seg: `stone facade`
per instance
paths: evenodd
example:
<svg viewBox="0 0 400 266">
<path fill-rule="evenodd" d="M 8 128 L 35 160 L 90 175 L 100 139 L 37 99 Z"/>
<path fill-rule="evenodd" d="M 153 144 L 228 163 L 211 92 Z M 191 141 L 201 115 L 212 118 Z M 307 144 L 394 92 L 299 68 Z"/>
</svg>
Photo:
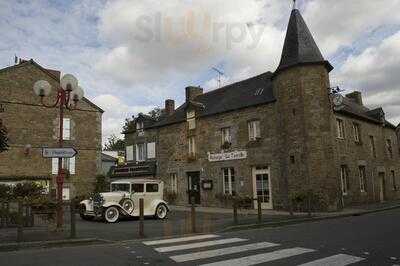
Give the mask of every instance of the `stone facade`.
<svg viewBox="0 0 400 266">
<path fill-rule="evenodd" d="M 3 124 L 7 127 L 10 147 L 9 151 L 0 154 L 0 182 L 35 181 L 48 184 L 51 189 L 55 188 L 55 176 L 52 172 L 52 159 L 42 158 L 42 147 L 57 147 L 58 143 L 59 112 L 58 108 L 47 108 L 41 105 L 39 97 L 35 95 L 32 88 L 34 83 L 39 80 L 47 80 L 53 87 L 52 94 L 47 98 L 48 104 L 55 99 L 55 88 L 59 88 L 59 76 L 52 75 L 58 71 L 47 71 L 31 60 L 5 69 L 0 70 L 0 97 L 4 110 L 0 115 Z M 102 110 L 86 99 L 84 99 L 78 103 L 77 110 L 71 111 L 65 111 L 65 118 L 70 118 L 71 124 L 71 135 L 70 140 L 64 140 L 64 147 L 73 147 L 79 151 L 75 159 L 75 173 L 66 178 L 64 187 L 69 191 L 70 197 L 89 193 L 92 189 L 95 180 L 95 176 L 101 172 L 101 136 Z"/>
<path fill-rule="evenodd" d="M 310 195 L 311 203 L 315 209 L 334 210 L 353 204 L 399 199 L 400 172 L 399 145 L 394 126 L 387 121 L 381 108 L 370 110 L 363 105 L 361 93 L 355 91 L 345 97 L 331 89 L 329 74 L 333 67 L 325 61 L 298 10 L 293 10 L 289 24 L 280 64 L 274 73 L 270 72 L 205 93 L 198 87 L 185 88 L 186 101 L 174 111 L 166 104 L 168 115 L 145 127 L 142 137 L 156 142 L 156 155 L 157 169 L 155 177 L 165 181 L 167 190 L 176 193 L 175 204 L 187 204 L 192 200 L 204 206 L 226 206 L 226 199 L 232 196 L 254 198 L 258 196 L 262 198 L 262 209 L 290 209 L 301 199 L 305 202 L 304 195 Z M 125 137 L 129 146 L 140 140 L 136 136 L 137 132 L 128 132 Z M 373 148 L 370 141 L 372 135 L 374 140 Z"/>
</svg>

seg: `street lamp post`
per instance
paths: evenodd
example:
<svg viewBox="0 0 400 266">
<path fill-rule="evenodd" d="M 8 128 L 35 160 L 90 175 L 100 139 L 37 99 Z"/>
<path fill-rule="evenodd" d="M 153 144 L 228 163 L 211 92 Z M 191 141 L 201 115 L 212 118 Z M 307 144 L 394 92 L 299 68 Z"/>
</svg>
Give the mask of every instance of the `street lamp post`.
<svg viewBox="0 0 400 266">
<path fill-rule="evenodd" d="M 37 81 L 34 85 L 33 89 L 36 95 L 40 96 L 42 105 L 48 108 L 59 108 L 59 140 L 58 147 L 63 149 L 63 126 L 64 110 L 66 109 L 71 111 L 75 109 L 78 101 L 82 99 L 84 95 L 82 88 L 78 86 L 78 80 L 74 76 L 70 74 L 65 74 L 60 81 L 60 85 L 57 89 L 57 96 L 53 104 L 45 104 L 44 98 L 50 95 L 52 88 L 49 82 L 42 80 Z M 64 179 L 66 172 L 63 168 L 62 158 L 58 158 L 58 172 L 56 180 L 57 184 L 57 228 L 61 228 L 63 224 L 63 212 L 62 205 L 63 197 L 62 199 L 63 187 Z"/>
</svg>

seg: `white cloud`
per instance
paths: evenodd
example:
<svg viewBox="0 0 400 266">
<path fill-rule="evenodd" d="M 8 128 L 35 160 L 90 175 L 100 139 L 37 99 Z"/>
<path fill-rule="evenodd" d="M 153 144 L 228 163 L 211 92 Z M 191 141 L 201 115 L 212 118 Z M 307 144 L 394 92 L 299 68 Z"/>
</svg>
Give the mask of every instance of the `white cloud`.
<svg viewBox="0 0 400 266">
<path fill-rule="evenodd" d="M 103 116 L 103 144 L 110 135 L 114 134 L 122 138 L 121 132 L 125 121 L 124 118 L 128 118 L 141 112 L 146 113 L 150 111 L 155 106 L 130 106 L 124 102 L 119 98 L 113 95 L 107 94 L 96 96 L 93 100 L 94 103 L 102 107 L 105 112 Z"/>
<path fill-rule="evenodd" d="M 349 56 L 337 74 L 337 79 L 348 88 L 357 88 L 365 93 L 365 103 L 373 107 L 383 106 L 389 118 L 393 118 L 396 123 L 400 122 L 398 115 L 400 111 L 400 31 L 395 34 L 385 39 L 377 46 L 365 49 L 361 54 Z"/>
</svg>

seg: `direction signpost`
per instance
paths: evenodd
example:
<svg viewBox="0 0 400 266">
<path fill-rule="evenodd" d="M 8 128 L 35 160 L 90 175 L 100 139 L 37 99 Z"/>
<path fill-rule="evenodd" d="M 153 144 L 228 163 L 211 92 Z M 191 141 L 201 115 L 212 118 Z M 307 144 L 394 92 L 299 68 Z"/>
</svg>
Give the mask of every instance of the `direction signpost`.
<svg viewBox="0 0 400 266">
<path fill-rule="evenodd" d="M 42 156 L 45 158 L 71 158 L 77 155 L 77 150 L 73 148 L 43 148 L 42 151 Z"/>
</svg>

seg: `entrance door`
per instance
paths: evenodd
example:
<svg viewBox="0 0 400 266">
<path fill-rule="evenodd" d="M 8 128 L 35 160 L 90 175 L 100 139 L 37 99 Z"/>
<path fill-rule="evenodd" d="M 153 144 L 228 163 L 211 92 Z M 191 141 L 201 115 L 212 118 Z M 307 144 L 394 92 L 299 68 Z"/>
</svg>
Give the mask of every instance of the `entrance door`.
<svg viewBox="0 0 400 266">
<path fill-rule="evenodd" d="M 261 200 L 261 208 L 264 209 L 271 209 L 273 208 L 272 203 L 272 194 L 271 187 L 270 172 L 269 168 L 253 168 L 253 188 L 254 198 L 258 198 L 258 196 Z M 254 204 L 254 208 L 257 208 L 257 202 L 255 199 Z"/>
<path fill-rule="evenodd" d="M 187 173 L 188 181 L 188 200 L 189 204 L 193 203 L 191 201 L 192 196 L 194 199 L 194 203 L 196 204 L 200 204 L 200 172 L 189 172 Z"/>
<path fill-rule="evenodd" d="M 385 177 L 385 173 L 379 173 L 379 177 L 380 191 L 380 201 L 383 202 L 386 200 L 386 186 Z"/>
</svg>

